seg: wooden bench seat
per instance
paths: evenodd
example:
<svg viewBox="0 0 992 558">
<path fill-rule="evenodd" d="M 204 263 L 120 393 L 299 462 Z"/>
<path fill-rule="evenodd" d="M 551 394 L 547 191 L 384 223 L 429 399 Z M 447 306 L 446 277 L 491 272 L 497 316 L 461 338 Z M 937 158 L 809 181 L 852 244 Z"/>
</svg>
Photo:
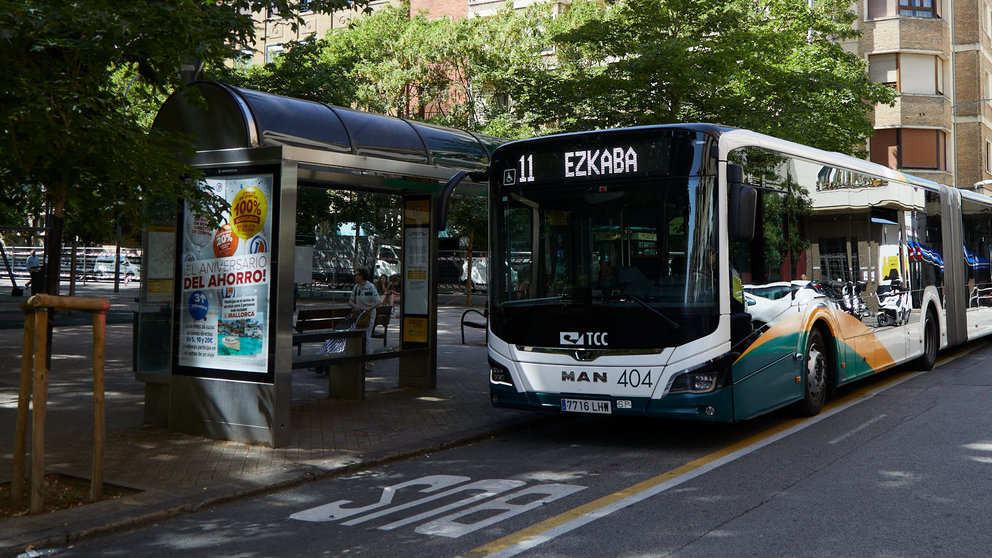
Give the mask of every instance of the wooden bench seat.
<svg viewBox="0 0 992 558">
<path fill-rule="evenodd" d="M 371 338 L 382 338 L 384 348 L 387 344 L 387 334 L 390 320 L 393 308 L 391 305 L 380 305 L 375 310 L 374 321 L 372 325 Z M 377 331 L 378 326 L 381 326 L 381 331 Z"/>
<path fill-rule="evenodd" d="M 306 331 L 326 329 L 328 330 L 333 329 L 351 313 L 351 307 L 329 307 L 327 308 L 301 309 L 297 312 L 297 318 L 294 326 L 294 330 L 301 333 Z"/>
</svg>

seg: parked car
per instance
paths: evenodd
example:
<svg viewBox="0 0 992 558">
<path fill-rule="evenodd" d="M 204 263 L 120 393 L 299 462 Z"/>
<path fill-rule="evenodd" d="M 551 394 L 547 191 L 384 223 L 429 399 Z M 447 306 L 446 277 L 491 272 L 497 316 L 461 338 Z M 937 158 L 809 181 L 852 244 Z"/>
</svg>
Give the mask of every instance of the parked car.
<svg viewBox="0 0 992 558">
<path fill-rule="evenodd" d="M 400 248 L 395 246 L 381 245 L 378 250 L 373 276 L 385 275 L 389 277 L 400 274 L 401 270 Z"/>
<path fill-rule="evenodd" d="M 96 279 L 109 278 L 114 277 L 116 259 L 114 253 L 100 253 L 94 262 L 92 274 Z M 134 257 L 126 256 L 121 260 L 120 267 L 120 277 L 127 278 L 136 279 L 140 277 L 140 263 Z"/>
</svg>

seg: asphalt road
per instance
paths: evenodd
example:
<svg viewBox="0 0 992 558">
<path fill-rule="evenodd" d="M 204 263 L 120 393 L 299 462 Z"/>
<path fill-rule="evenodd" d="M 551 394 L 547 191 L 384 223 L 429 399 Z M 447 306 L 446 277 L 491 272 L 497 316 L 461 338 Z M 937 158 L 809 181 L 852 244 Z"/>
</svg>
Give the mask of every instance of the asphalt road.
<svg viewBox="0 0 992 558">
<path fill-rule="evenodd" d="M 637 557 L 667 555 L 692 556 L 983 556 L 992 548 L 992 344 L 981 341 L 944 356 L 934 372 L 920 373 L 904 367 L 840 391 L 821 416 L 800 420 L 788 409 L 742 424 L 713 424 L 591 416 L 550 416 L 532 428 L 479 443 L 208 510 L 136 531 L 84 542 L 66 550 L 64 556 L 170 556 L 180 552 L 198 556 L 540 556 Z"/>
</svg>

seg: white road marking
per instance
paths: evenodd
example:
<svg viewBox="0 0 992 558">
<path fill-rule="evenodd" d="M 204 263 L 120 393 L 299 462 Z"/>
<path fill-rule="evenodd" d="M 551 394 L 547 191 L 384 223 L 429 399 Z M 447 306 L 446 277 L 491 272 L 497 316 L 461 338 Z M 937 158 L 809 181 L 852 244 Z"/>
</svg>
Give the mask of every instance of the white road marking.
<svg viewBox="0 0 992 558">
<path fill-rule="evenodd" d="M 882 414 L 870 420 L 856 428 L 828 442 L 831 445 L 835 445 L 845 440 L 851 436 L 857 433 L 871 425 L 886 417 L 886 414 Z"/>
</svg>

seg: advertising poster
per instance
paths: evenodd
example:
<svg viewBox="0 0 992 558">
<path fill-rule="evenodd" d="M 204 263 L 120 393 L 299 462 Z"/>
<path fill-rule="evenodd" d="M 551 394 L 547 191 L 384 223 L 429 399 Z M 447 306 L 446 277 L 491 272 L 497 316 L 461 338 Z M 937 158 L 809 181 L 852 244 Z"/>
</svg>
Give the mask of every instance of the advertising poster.
<svg viewBox="0 0 992 558">
<path fill-rule="evenodd" d="M 268 323 L 266 313 L 269 300 L 271 276 L 271 216 L 273 175 L 262 175 L 209 178 L 205 181 L 214 194 L 227 200 L 231 209 L 219 227 L 212 228 L 206 219 L 187 209 L 184 215 L 182 248 L 180 317 L 178 363 L 182 366 L 265 374 L 268 368 Z"/>
</svg>

